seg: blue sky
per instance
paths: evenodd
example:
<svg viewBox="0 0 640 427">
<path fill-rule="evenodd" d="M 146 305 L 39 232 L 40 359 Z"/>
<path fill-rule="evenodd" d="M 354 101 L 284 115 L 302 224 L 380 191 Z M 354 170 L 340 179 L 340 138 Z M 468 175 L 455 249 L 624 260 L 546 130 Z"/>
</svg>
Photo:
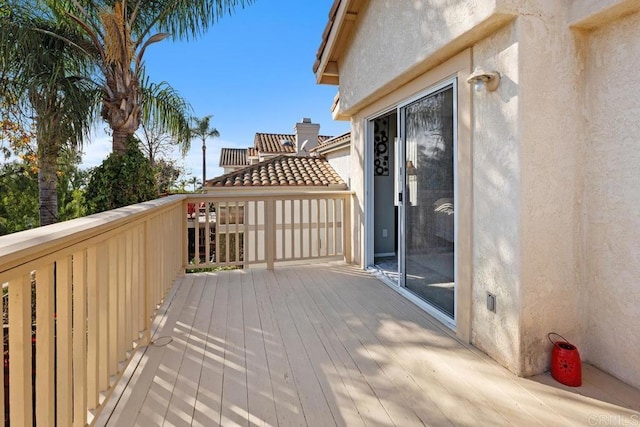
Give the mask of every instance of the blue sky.
<svg viewBox="0 0 640 427">
<path fill-rule="evenodd" d="M 349 130 L 349 123 L 332 121 L 330 107 L 337 90 L 336 86 L 316 85 L 312 68 L 333 0 L 257 0 L 254 4 L 222 19 L 203 36 L 194 41 L 184 42 L 165 41 L 151 46 L 146 53 L 147 73 L 154 82 L 167 81 L 191 103 L 197 117 L 213 114 L 212 125 L 217 128 L 221 136 L 207 141 L 207 179 L 223 173 L 218 166 L 220 147 L 234 147 L 245 148 L 253 144 L 255 132 L 293 133 L 293 125 L 304 117 L 310 117 L 312 121 L 321 125 L 320 133 L 326 135 L 338 135 Z M 96 166 L 110 153 L 110 138 L 98 131 L 91 144 L 85 147 L 84 166 Z M 188 174 L 201 178 L 202 151 L 200 142 L 194 139 L 190 152 L 181 162 Z"/>
</svg>

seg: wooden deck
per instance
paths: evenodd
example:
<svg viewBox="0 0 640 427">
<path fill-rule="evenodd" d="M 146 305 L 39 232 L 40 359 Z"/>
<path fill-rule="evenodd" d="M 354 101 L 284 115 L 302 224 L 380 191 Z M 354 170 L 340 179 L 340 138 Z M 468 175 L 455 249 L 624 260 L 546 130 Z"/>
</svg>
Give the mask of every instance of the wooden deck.
<svg viewBox="0 0 640 427">
<path fill-rule="evenodd" d="M 514 376 L 472 346 L 460 343 L 449 331 L 384 284 L 357 268 L 332 263 L 281 267 L 273 271 L 257 270 L 191 274 L 180 279 L 161 312 L 152 344 L 133 360 L 114 396 L 96 424 L 118 426 L 192 425 L 203 426 L 225 425 L 400 426 L 440 425 L 640 425 L 640 392 L 617 381 L 589 365 L 584 365 L 583 387 L 573 389 L 561 386 L 546 374 L 528 380 Z"/>
</svg>

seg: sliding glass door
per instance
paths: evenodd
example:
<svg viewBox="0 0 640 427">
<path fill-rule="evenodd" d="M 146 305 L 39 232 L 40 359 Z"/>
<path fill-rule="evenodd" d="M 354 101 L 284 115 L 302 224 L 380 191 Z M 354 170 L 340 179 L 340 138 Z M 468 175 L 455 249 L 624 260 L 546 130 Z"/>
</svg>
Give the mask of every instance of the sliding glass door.
<svg viewBox="0 0 640 427">
<path fill-rule="evenodd" d="M 399 114 L 404 152 L 405 167 L 400 182 L 404 182 L 402 195 L 404 216 L 401 233 L 404 251 L 400 268 L 403 286 L 408 290 L 449 317 L 454 319 L 455 279 L 455 267 L 454 263 L 456 229 L 455 212 L 455 169 L 454 165 L 456 145 L 455 136 L 455 86 L 451 83 L 419 99 L 400 107 Z"/>
</svg>

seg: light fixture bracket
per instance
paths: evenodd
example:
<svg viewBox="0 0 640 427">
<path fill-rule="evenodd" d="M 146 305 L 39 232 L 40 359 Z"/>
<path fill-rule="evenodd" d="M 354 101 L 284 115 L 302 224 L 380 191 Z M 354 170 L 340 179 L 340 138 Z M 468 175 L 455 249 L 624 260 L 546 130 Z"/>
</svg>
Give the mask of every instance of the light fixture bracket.
<svg viewBox="0 0 640 427">
<path fill-rule="evenodd" d="M 483 86 L 489 91 L 495 91 L 500 83 L 501 77 L 499 72 L 495 71 L 488 72 L 479 66 L 478 66 L 468 78 L 466 83 L 473 84 Z"/>
</svg>

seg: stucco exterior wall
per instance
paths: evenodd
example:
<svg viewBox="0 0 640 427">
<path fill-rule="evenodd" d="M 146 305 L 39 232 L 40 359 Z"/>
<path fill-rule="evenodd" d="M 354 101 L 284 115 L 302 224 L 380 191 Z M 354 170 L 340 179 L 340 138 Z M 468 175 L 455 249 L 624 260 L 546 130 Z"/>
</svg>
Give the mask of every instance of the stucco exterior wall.
<svg viewBox="0 0 640 427">
<path fill-rule="evenodd" d="M 474 94 L 474 232 L 473 343 L 519 375 L 531 375 L 548 369 L 550 348 L 546 334 L 555 330 L 583 349 L 586 298 L 579 268 L 581 239 L 580 234 L 581 163 L 578 147 L 581 125 L 579 94 L 575 89 L 581 76 L 581 62 L 575 37 L 566 24 L 567 7 L 559 2 L 530 1 L 528 14 L 521 16 L 509 26 L 474 45 L 474 65 L 501 71 L 501 86 L 494 93 L 480 92 Z M 496 294 L 498 307 L 495 314 L 484 309 L 487 292 Z"/>
<path fill-rule="evenodd" d="M 500 87 L 493 93 L 485 91 L 473 94 L 473 201 L 473 298 L 472 343 L 509 368 L 515 371 L 520 355 L 520 312 L 521 286 L 520 211 L 521 199 L 520 195 L 522 162 L 521 155 L 520 132 L 518 125 L 519 99 L 519 85 L 517 25 L 514 23 L 474 46 L 473 62 L 489 69 L 501 70 L 502 80 Z M 486 310 L 487 291 L 496 295 L 497 308 L 495 313 Z"/>
<path fill-rule="evenodd" d="M 589 360 L 634 386 L 640 387 L 640 286 L 640 174 L 638 170 L 640 163 L 640 108 L 638 71 L 640 67 L 640 12 L 612 22 L 587 35 L 586 108 L 588 119 L 587 138 L 585 142 L 586 171 L 585 180 L 585 241 L 586 255 L 585 264 L 589 301 L 589 315 L 586 338 Z"/>
<path fill-rule="evenodd" d="M 353 219 L 355 260 L 365 266 L 366 181 L 366 121 L 441 80 L 460 72 L 460 67 L 444 71 L 460 52 L 471 52 L 468 72 L 476 66 L 501 72 L 502 80 L 496 92 L 472 92 L 467 110 L 458 113 L 462 124 L 470 129 L 469 145 L 472 153 L 472 208 L 472 225 L 468 227 L 471 271 L 470 310 L 470 341 L 518 375 L 533 375 L 548 369 L 551 349 L 546 333 L 557 331 L 579 347 L 583 359 L 640 388 L 640 308 L 640 215 L 640 188 L 638 136 L 640 132 L 640 80 L 636 77 L 640 62 L 640 3 L 621 0 L 559 2 L 555 0 L 413 1 L 401 4 L 388 0 L 371 0 L 358 16 L 356 28 L 340 59 L 340 113 L 351 118 L 352 130 L 351 188 L 355 191 Z M 495 314 L 486 309 L 487 291 L 498 296 Z M 468 85 L 458 73 L 458 88 L 462 91 Z"/>
<path fill-rule="evenodd" d="M 520 46 L 520 106 L 519 116 L 522 153 L 522 180 L 519 192 L 522 199 L 520 243 L 521 247 L 521 347 L 522 355 L 517 372 L 522 375 L 530 375 L 544 371 L 549 367 L 549 355 L 552 348 L 546 335 L 552 331 L 558 332 L 585 352 L 583 341 L 586 300 L 580 269 L 581 224 L 580 201 L 582 170 L 579 148 L 581 139 L 582 117 L 579 88 L 582 65 L 578 41 L 567 24 L 568 10 L 563 2 L 539 1 L 537 10 L 518 19 L 518 38 Z"/>
<path fill-rule="evenodd" d="M 332 167 L 344 181 L 349 186 L 351 178 L 351 152 L 350 147 L 344 147 L 344 148 L 326 153 L 325 156 L 327 160 Z"/>
<path fill-rule="evenodd" d="M 478 0 L 470 1 L 448 0 L 413 0 L 398 8 L 399 2 L 391 0 L 369 0 L 358 18 L 355 34 L 339 64 L 340 76 L 341 111 L 350 115 L 381 96 L 385 95 L 476 43 L 480 39 L 494 32 L 519 16 L 539 16 L 540 6 L 566 8 L 566 3 L 553 0 Z M 385 61 L 371 61 L 370 58 L 383 58 Z M 582 8 L 576 7 L 576 16 Z M 409 28 L 413 31 L 402 30 Z"/>
</svg>

